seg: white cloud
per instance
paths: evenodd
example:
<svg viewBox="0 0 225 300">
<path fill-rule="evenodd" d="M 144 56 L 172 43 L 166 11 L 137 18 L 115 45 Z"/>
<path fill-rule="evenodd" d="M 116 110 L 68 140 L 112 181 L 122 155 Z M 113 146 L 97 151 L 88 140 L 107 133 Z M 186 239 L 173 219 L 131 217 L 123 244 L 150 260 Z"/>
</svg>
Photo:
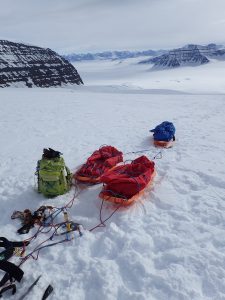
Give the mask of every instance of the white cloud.
<svg viewBox="0 0 225 300">
<path fill-rule="evenodd" d="M 73 49 L 78 52 L 91 50 L 122 49 L 162 48 L 180 46 L 187 43 L 193 43 L 224 42 L 225 22 L 225 0 L 75 0 L 22 0 L 18 1 L 12 0 L 0 0 L 0 38 L 23 41 L 57 49 Z"/>
</svg>

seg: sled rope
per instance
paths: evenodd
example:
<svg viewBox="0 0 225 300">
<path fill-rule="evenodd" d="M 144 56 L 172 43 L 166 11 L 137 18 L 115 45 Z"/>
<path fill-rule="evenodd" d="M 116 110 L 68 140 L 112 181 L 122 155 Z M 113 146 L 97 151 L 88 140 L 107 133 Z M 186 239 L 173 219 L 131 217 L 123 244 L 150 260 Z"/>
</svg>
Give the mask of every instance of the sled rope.
<svg viewBox="0 0 225 300">
<path fill-rule="evenodd" d="M 54 230 L 50 237 L 43 241 L 39 244 L 28 254 L 24 257 L 19 265 L 20 266 L 31 257 L 35 260 L 37 260 L 39 257 L 39 253 L 42 249 L 66 242 L 68 242 L 72 240 L 74 238 L 68 239 L 68 238 L 52 243 L 45 245 L 44 244 L 49 241 L 52 241 L 53 239 L 57 234 L 57 230 L 61 227 L 66 225 L 67 223 L 68 222 L 63 222 L 53 225 L 52 223 L 51 228 L 51 229 L 54 228 Z M 35 258 L 34 253 L 38 252 Z M 68 233 L 70 233 L 69 231 Z"/>
<path fill-rule="evenodd" d="M 133 151 L 125 153 L 124 154 L 124 155 L 133 154 L 143 153 L 148 152 L 152 152 L 152 149 L 142 149 L 144 150 Z M 162 157 L 162 151 L 160 150 L 153 158 L 152 160 L 159 159 L 163 158 Z"/>
<path fill-rule="evenodd" d="M 106 226 L 105 222 L 109 220 L 119 209 L 123 206 L 122 203 L 114 209 L 112 213 L 104 220 L 102 220 L 102 213 L 104 201 L 104 199 L 102 199 L 101 205 L 99 213 L 99 217 L 100 223 L 89 230 L 91 232 L 97 228 L 102 227 L 106 227 Z M 122 170 L 124 171 L 120 171 L 117 173 L 121 173 L 122 172 L 127 175 L 132 179 L 134 180 L 137 185 L 138 194 L 141 190 L 140 185 L 135 177 L 135 174 L 130 174 L 132 173 Z M 108 192 L 114 196 L 119 197 L 125 201 L 128 200 L 124 195 L 113 192 L 115 191 L 109 190 L 105 190 L 105 192 Z M 157 155 L 160 155 L 159 157 L 161 158 L 161 150 L 160 152 L 156 154 L 155 159 L 157 159 Z"/>
<path fill-rule="evenodd" d="M 122 205 L 120 205 L 113 210 L 113 211 L 106 219 L 102 220 L 102 212 L 103 208 L 104 200 L 102 199 L 101 205 L 99 213 L 99 217 L 100 223 L 92 228 L 88 230 L 91 232 L 96 229 L 100 227 L 106 227 L 106 226 L 105 222 L 109 220 L 116 212 L 117 210 L 118 212 L 119 208 L 121 208 Z"/>
<path fill-rule="evenodd" d="M 66 222 L 59 223 L 54 225 L 54 221 L 58 215 L 68 209 L 72 208 L 75 200 L 83 190 L 79 188 L 79 186 L 76 180 L 73 186 L 74 186 L 74 193 L 72 199 L 62 207 L 51 207 L 56 210 L 49 214 L 47 218 L 44 223 L 40 225 L 35 234 L 31 237 L 25 240 L 24 239 L 24 243 L 23 252 L 25 252 L 25 244 L 28 240 L 30 242 L 36 239 L 40 233 L 46 234 L 49 233 L 53 228 L 54 230 L 50 237 L 43 241 L 39 244 L 28 254 L 24 257 L 19 265 L 20 267 L 24 263 L 31 257 L 36 260 L 39 258 L 39 254 L 42 249 L 66 242 L 70 241 L 72 239 L 64 239 L 57 242 L 52 243 L 45 245 L 44 244 L 49 241 L 52 241 L 56 234 L 58 229 L 66 223 Z M 106 222 L 123 206 L 121 205 L 117 206 L 108 217 L 103 220 L 102 216 L 103 212 L 104 200 L 102 200 L 99 212 L 99 217 L 100 223 L 88 230 L 91 232 L 98 228 L 106 227 L 105 221 Z M 151 151 L 151 149 L 145 149 L 143 150 L 130 152 L 125 154 L 133 153 L 132 154 Z M 159 151 L 153 158 L 153 160 L 162 158 L 162 151 Z M 129 174 L 130 178 L 137 180 L 130 174 Z M 123 195 L 115 195 L 122 197 L 126 201 Z M 137 190 L 140 190 L 139 185 Z M 113 191 L 108 191 L 114 194 Z M 36 256 L 33 255 L 37 252 Z M 46 227 L 48 228 L 46 231 Z M 50 220 L 50 222 L 47 221 Z"/>
<path fill-rule="evenodd" d="M 48 216 L 44 223 L 40 225 L 35 234 L 31 237 L 23 241 L 24 242 L 23 253 L 25 252 L 25 244 L 28 240 L 30 242 L 36 239 L 40 233 L 46 234 L 50 232 L 54 227 L 54 230 L 51 236 L 39 244 L 28 254 L 24 257 L 23 256 L 21 263 L 18 265 L 20 266 L 31 257 L 36 260 L 38 259 L 40 250 L 44 248 L 50 247 L 67 241 L 71 241 L 68 239 L 64 239 L 60 241 L 46 245 L 43 246 L 44 243 L 53 239 L 56 234 L 58 229 L 64 225 L 68 222 L 57 223 L 59 224 L 54 224 L 54 221 L 59 214 L 65 211 L 68 209 L 72 208 L 74 202 L 78 195 L 83 191 L 79 189 L 79 187 L 76 181 L 73 187 L 75 187 L 74 194 L 71 200 L 62 207 L 58 208 L 59 207 L 53 207 L 51 208 L 56 210 L 55 211 L 48 215 Z M 33 254 L 37 251 L 37 255 L 35 258 Z M 51 223 L 48 223 L 48 219 L 50 219 Z M 48 228 L 46 232 L 46 227 Z"/>
</svg>

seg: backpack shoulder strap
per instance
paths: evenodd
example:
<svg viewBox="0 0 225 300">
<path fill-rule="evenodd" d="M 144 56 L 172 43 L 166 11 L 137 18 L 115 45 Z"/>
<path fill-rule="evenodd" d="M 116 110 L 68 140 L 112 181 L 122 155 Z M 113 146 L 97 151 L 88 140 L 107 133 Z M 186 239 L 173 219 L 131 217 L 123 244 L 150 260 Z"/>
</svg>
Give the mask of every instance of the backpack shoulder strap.
<svg viewBox="0 0 225 300">
<path fill-rule="evenodd" d="M 4 287 L 0 290 L 0 298 L 1 298 L 3 293 L 11 289 L 12 289 L 12 294 L 13 296 L 16 292 L 16 285 L 14 284 L 10 284 Z"/>
<path fill-rule="evenodd" d="M 6 273 L 0 282 L 0 287 L 2 287 L 7 281 L 12 279 L 13 277 L 16 281 L 20 282 L 24 274 L 24 273 L 19 267 L 12 263 L 7 261 L 0 261 L 0 269 L 6 272 Z"/>
</svg>

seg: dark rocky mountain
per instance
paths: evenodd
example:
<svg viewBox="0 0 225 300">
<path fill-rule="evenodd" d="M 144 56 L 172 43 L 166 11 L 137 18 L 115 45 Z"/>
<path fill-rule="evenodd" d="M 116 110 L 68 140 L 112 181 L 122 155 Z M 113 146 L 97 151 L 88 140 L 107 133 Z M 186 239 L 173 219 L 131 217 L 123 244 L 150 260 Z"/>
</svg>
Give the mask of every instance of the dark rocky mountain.
<svg viewBox="0 0 225 300">
<path fill-rule="evenodd" d="M 220 60 L 225 60 L 225 49 L 221 49 L 214 51 L 209 54 L 209 57 L 212 58 Z"/>
<path fill-rule="evenodd" d="M 14 86 L 41 87 L 61 86 L 67 84 L 83 84 L 83 81 L 77 71 L 72 64 L 52 50 L 23 44 L 21 43 L 16 43 L 4 40 L 0 40 L 0 87 Z"/>
<path fill-rule="evenodd" d="M 180 48 L 172 50 L 165 54 L 139 62 L 141 64 L 153 64 L 153 68 L 156 69 L 174 68 L 182 66 L 196 66 L 208 63 L 210 61 L 209 60 L 206 56 L 207 54 L 212 53 L 216 51 L 215 48 L 214 44 L 210 44 L 212 45 L 208 47 L 201 46 L 202 50 L 198 45 L 188 45 L 182 48 Z"/>
<path fill-rule="evenodd" d="M 197 47 L 201 54 L 207 57 L 208 58 L 224 59 L 225 57 L 225 50 L 223 46 L 221 45 L 217 45 L 213 43 L 212 43 L 205 46 L 199 45 L 188 45 L 183 49 L 188 48 L 188 49 L 195 48 Z"/>
</svg>

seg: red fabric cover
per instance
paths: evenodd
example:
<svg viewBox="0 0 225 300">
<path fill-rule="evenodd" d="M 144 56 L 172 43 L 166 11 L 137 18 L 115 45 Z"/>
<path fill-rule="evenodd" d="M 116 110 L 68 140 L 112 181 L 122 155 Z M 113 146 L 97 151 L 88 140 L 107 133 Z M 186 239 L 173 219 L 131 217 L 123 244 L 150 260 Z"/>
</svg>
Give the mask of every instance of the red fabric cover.
<svg viewBox="0 0 225 300">
<path fill-rule="evenodd" d="M 114 147 L 110 146 L 103 146 L 98 150 L 94 151 L 92 155 L 87 159 L 87 161 L 76 174 L 79 176 L 87 177 L 96 178 L 100 177 L 103 173 L 109 170 L 113 167 L 118 163 L 123 161 L 123 153 L 119 151 Z"/>
<path fill-rule="evenodd" d="M 149 182 L 154 171 L 154 162 L 149 160 L 146 156 L 141 156 L 133 161 L 129 164 L 115 167 L 114 169 L 105 173 L 101 176 L 100 181 L 106 184 L 106 190 L 113 196 L 118 197 L 122 197 L 128 199 L 130 198 L 146 187 Z"/>
</svg>

